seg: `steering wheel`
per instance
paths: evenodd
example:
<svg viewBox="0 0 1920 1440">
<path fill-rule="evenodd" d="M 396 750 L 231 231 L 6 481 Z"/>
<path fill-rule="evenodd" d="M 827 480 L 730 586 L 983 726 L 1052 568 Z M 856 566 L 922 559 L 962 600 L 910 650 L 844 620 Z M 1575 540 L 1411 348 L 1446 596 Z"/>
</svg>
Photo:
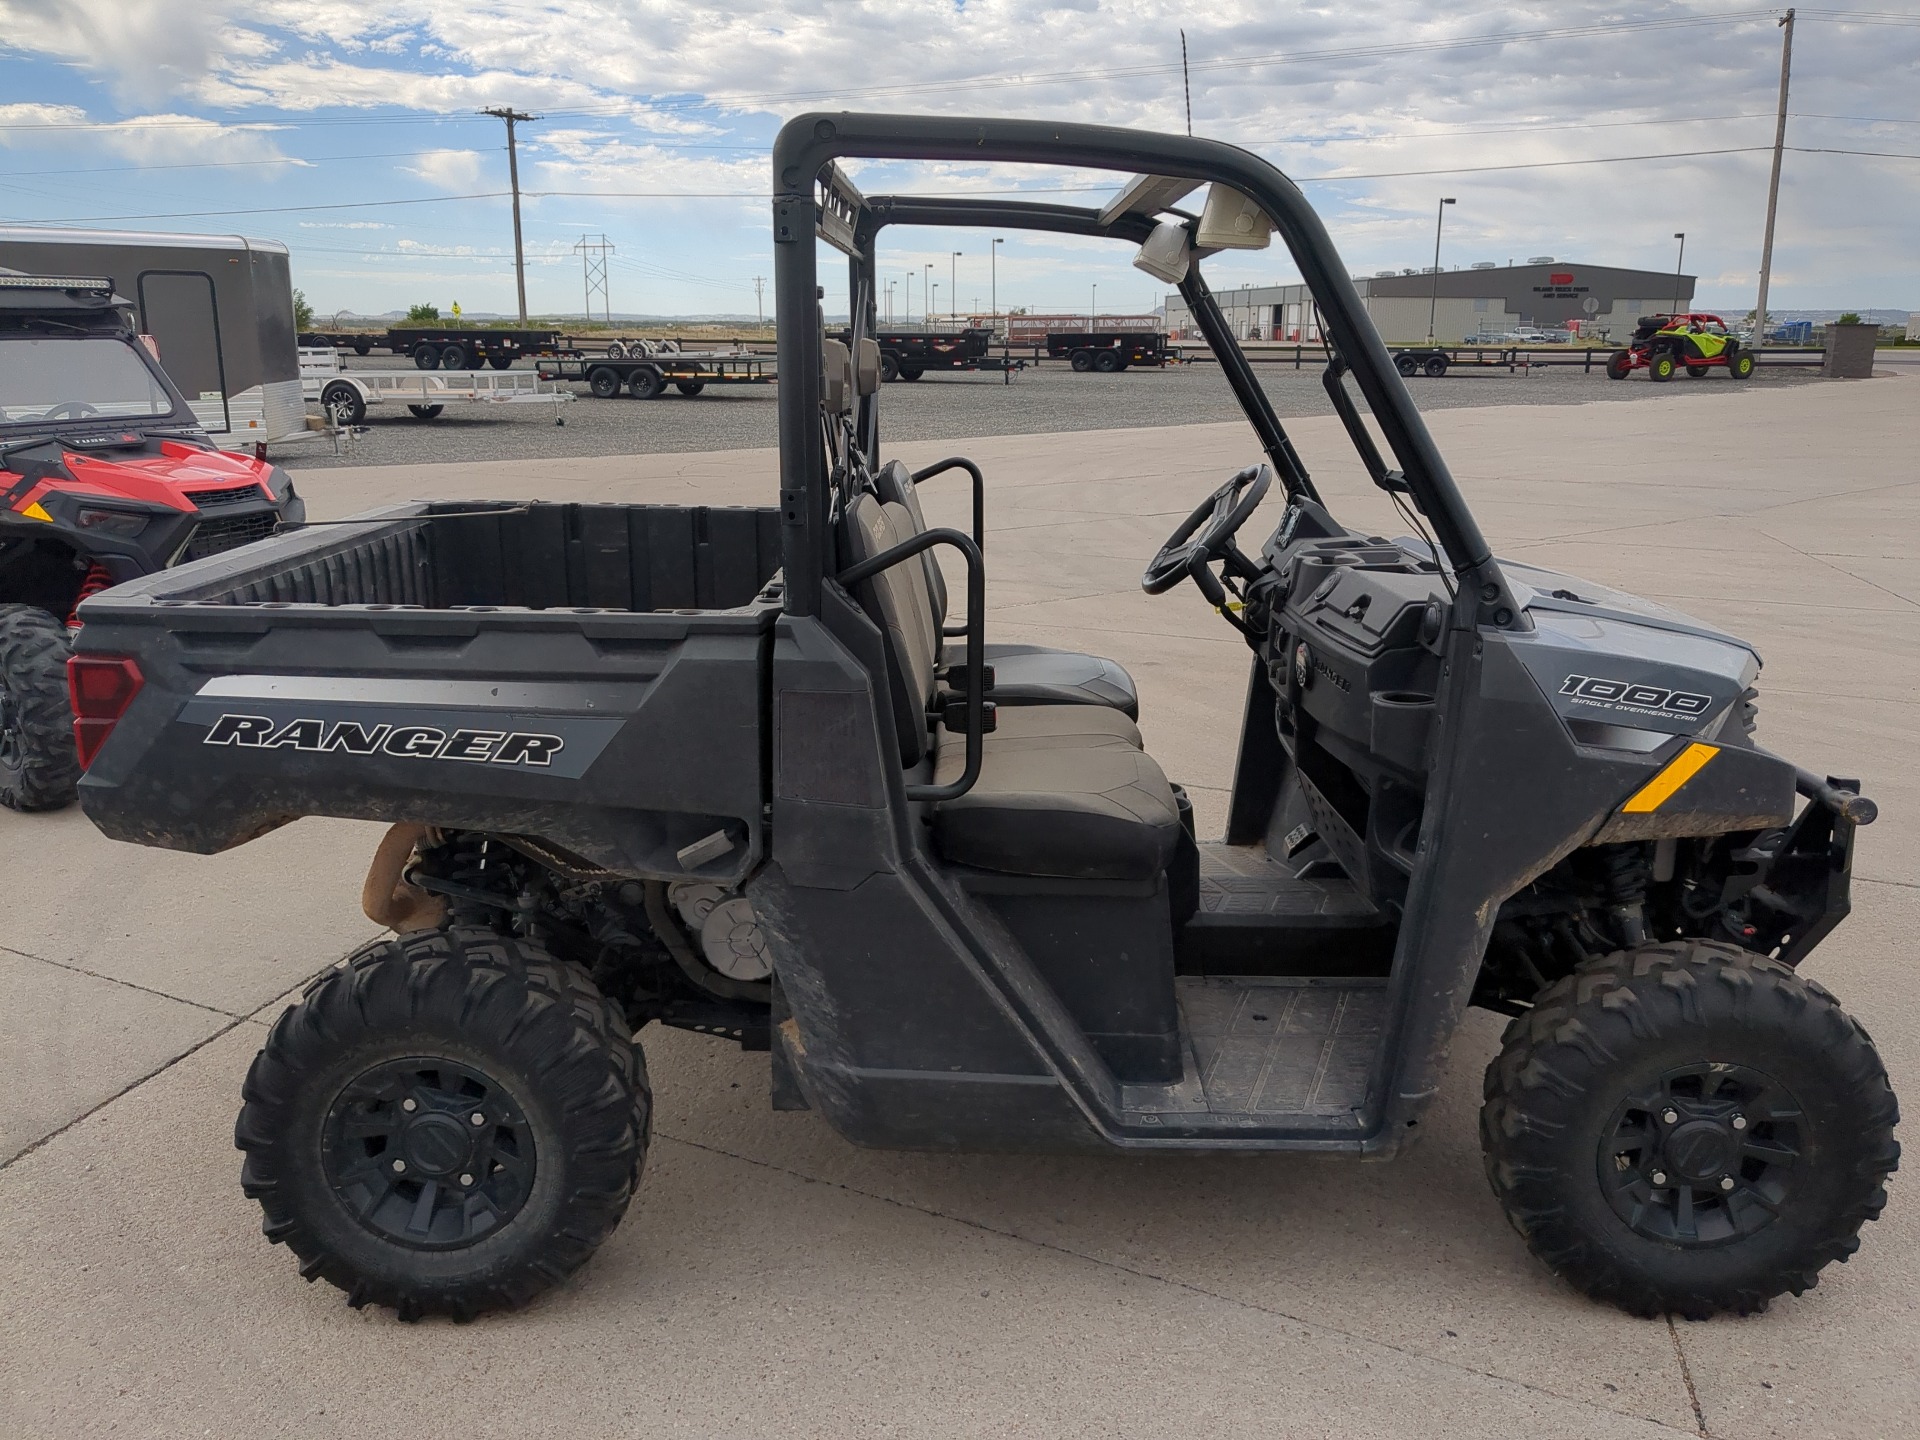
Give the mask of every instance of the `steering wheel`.
<svg viewBox="0 0 1920 1440">
<path fill-rule="evenodd" d="M 1185 578 L 1193 578 L 1211 602 L 1220 606 L 1226 599 L 1222 585 L 1207 567 L 1214 561 L 1236 554 L 1231 540 L 1263 500 L 1272 482 L 1271 468 L 1261 463 L 1242 469 L 1204 501 L 1177 528 L 1145 569 L 1140 583 L 1147 594 L 1165 593 Z"/>
<path fill-rule="evenodd" d="M 99 415 L 100 411 L 91 403 L 79 400 L 72 400 L 56 405 L 43 414 L 42 420 L 77 420 Z"/>
</svg>

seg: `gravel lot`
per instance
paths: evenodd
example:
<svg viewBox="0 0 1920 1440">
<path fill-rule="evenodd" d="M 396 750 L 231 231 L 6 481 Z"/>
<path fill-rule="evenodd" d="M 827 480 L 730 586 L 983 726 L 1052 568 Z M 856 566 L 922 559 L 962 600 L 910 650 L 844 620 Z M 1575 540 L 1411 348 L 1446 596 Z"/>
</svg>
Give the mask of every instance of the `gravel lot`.
<svg viewBox="0 0 1920 1440">
<path fill-rule="evenodd" d="M 330 467 L 657 453 L 773 446 L 777 443 L 773 386 L 711 386 L 696 399 L 670 392 L 656 401 L 595 400 L 580 385 L 578 402 L 556 410 L 546 406 L 451 406 L 436 421 L 418 422 L 397 406 L 370 410 L 367 430 L 336 456 L 323 441 L 284 449 L 277 458 L 292 471 Z M 992 374 L 928 374 L 920 382 L 888 385 L 882 409 L 882 436 L 896 441 L 1138 427 L 1151 428 L 1239 419 L 1240 411 L 1216 365 L 1194 364 L 1110 375 L 1073 373 L 1065 365 L 1041 365 L 1015 375 L 1010 384 Z M 1428 410 L 1511 404 L 1686 403 L 1745 389 L 1721 374 L 1658 386 L 1639 376 L 1612 384 L 1600 372 L 1558 367 L 1526 372 L 1456 370 L 1437 380 L 1419 376 L 1409 382 L 1421 407 Z M 1261 378 L 1281 418 L 1331 413 L 1317 369 L 1262 364 Z M 1761 369 L 1748 385 L 1769 388 L 1812 384 L 1812 369 Z M 350 370 L 387 370 L 406 367 L 404 359 L 347 356 Z"/>
</svg>

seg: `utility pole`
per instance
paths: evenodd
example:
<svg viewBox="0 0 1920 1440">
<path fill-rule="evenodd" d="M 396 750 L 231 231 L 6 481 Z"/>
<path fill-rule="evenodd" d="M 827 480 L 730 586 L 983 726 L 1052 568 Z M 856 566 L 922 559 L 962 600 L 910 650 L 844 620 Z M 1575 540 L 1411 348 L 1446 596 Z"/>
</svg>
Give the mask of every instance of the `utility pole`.
<svg viewBox="0 0 1920 1440">
<path fill-rule="evenodd" d="M 931 277 L 932 265 L 929 261 L 924 267 L 923 290 L 923 302 L 924 320 L 927 327 L 931 328 L 933 313 L 932 306 L 933 284 Z"/>
<path fill-rule="evenodd" d="M 1089 330 L 1097 330 L 1097 282 L 1091 286 L 1090 303 L 1090 313 Z"/>
<path fill-rule="evenodd" d="M 990 248 L 990 307 L 997 327 L 997 257 L 998 249 L 1004 242 L 1003 237 L 993 237 Z"/>
<path fill-rule="evenodd" d="M 1786 129 L 1792 42 L 1795 11 L 1790 7 L 1778 23 L 1783 30 L 1783 40 L 1775 140 L 1773 151 L 1766 214 L 1753 341 L 1756 348 L 1764 346 L 1777 204 Z"/>
<path fill-rule="evenodd" d="M 1673 310 L 1675 314 L 1679 314 L 1680 295 L 1682 283 L 1682 274 L 1684 259 L 1685 232 L 1674 232 L 1673 238 L 1680 242 L 1677 255 L 1674 288 L 1674 299 Z"/>
<path fill-rule="evenodd" d="M 756 276 L 753 281 L 756 294 L 756 303 L 758 315 L 759 326 L 764 326 L 764 312 L 763 297 L 764 277 Z"/>
<path fill-rule="evenodd" d="M 525 280 L 520 195 L 517 172 L 517 155 L 515 129 L 516 122 L 531 122 L 541 118 L 505 107 L 484 109 L 482 113 L 505 120 L 509 162 L 519 323 L 524 327 L 528 322 L 528 315 Z"/>
<path fill-rule="evenodd" d="M 616 250 L 603 233 L 597 242 L 591 241 L 584 235 L 573 251 L 582 255 L 585 292 L 585 318 L 590 321 L 592 298 L 597 289 L 602 298 L 604 319 L 609 325 L 611 321 L 607 266 L 607 256 Z"/>
<path fill-rule="evenodd" d="M 963 252 L 951 252 L 950 265 L 950 303 L 956 312 L 958 308 L 957 269 L 957 260 Z"/>
<path fill-rule="evenodd" d="M 1432 285 L 1431 289 L 1429 330 L 1427 338 L 1429 345 L 1435 342 L 1438 282 L 1440 275 L 1441 236 L 1445 207 L 1456 203 L 1455 197 L 1442 197 L 1437 207 L 1436 237 Z"/>
</svg>

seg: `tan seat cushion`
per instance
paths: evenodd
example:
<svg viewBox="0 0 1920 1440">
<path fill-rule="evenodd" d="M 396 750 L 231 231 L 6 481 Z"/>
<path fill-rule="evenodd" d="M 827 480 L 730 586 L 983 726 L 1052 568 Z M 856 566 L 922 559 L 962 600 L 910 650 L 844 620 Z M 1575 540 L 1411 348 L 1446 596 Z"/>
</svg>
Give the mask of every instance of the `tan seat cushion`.
<svg viewBox="0 0 1920 1440">
<path fill-rule="evenodd" d="M 1163 871 L 1179 843 L 1182 827 L 1172 789 L 1158 766 L 1142 749 L 1138 728 L 1124 714 L 1101 705 L 1018 706 L 998 711 L 998 730 L 984 737 L 981 777 L 967 795 L 938 805 L 934 819 L 935 848 L 951 862 L 1002 873 L 1072 879 L 1151 880 Z M 957 780 L 964 767 L 964 737 L 941 730 L 935 783 Z"/>
</svg>

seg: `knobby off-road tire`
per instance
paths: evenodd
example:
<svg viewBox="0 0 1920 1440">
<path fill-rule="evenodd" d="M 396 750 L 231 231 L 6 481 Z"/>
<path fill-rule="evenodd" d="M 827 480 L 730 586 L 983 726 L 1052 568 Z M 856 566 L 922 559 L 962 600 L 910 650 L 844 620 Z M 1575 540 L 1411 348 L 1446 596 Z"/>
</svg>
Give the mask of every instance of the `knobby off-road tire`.
<svg viewBox="0 0 1920 1440">
<path fill-rule="evenodd" d="M 307 1280 L 324 1279 L 346 1292 L 350 1306 L 388 1305 L 405 1321 L 442 1313 L 462 1322 L 485 1312 L 521 1307 L 580 1267 L 618 1224 L 638 1184 L 650 1134 L 651 1096 L 643 1059 L 617 1006 L 603 997 L 580 966 L 557 960 L 536 945 L 477 929 L 451 929 L 369 943 L 322 977 L 276 1022 L 245 1081 L 234 1143 L 244 1152 L 242 1191 L 262 1205 L 266 1238 L 291 1247 Z"/>
<path fill-rule="evenodd" d="M 1531 1011 L 1514 1019 L 1486 1076 L 1481 1128 L 1487 1175 L 1511 1221 L 1545 1265 L 1584 1293 L 1642 1316 L 1757 1312 L 1779 1293 L 1812 1288 L 1824 1266 L 1854 1253 L 1862 1224 L 1879 1216 L 1886 1199 L 1884 1181 L 1898 1163 L 1897 1104 L 1869 1036 L 1823 988 L 1771 959 L 1715 942 L 1684 940 L 1598 958 L 1542 991 Z"/>
<path fill-rule="evenodd" d="M 59 618 L 34 606 L 0 604 L 0 805 L 19 811 L 43 811 L 63 807 L 72 801 L 81 770 L 75 749 L 66 670 L 70 652 L 67 628 Z"/>
</svg>

